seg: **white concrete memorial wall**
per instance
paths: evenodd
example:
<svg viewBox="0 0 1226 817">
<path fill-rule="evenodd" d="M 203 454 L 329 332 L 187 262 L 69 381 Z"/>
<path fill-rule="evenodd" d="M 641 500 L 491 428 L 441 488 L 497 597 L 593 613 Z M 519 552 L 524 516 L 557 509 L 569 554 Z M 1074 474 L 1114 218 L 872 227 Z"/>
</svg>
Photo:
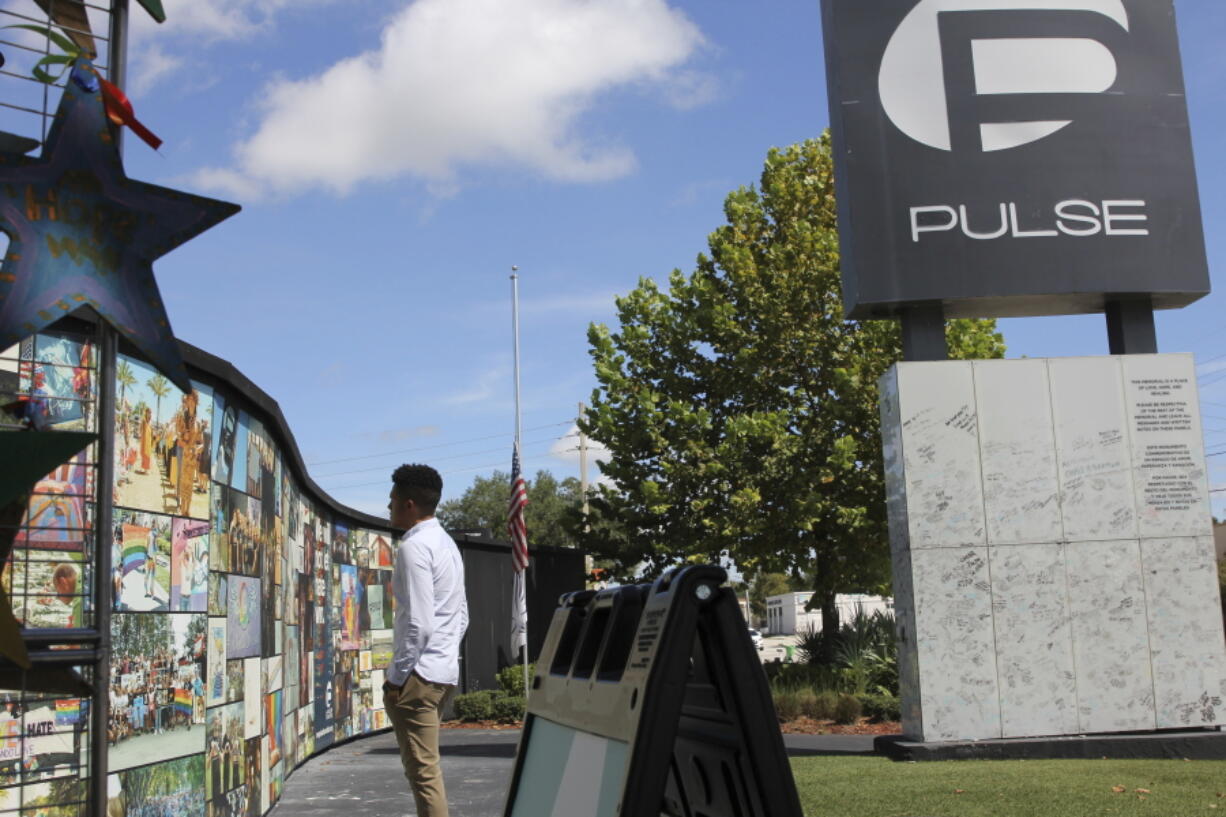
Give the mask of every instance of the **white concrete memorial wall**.
<svg viewBox="0 0 1226 817">
<path fill-rule="evenodd" d="M 899 363 L 881 380 L 881 414 L 897 621 L 904 732 L 909 739 L 930 741 L 1075 734 L 1226 725 L 1226 659 L 1194 362 L 1190 354 L 1082 358 Z"/>
</svg>

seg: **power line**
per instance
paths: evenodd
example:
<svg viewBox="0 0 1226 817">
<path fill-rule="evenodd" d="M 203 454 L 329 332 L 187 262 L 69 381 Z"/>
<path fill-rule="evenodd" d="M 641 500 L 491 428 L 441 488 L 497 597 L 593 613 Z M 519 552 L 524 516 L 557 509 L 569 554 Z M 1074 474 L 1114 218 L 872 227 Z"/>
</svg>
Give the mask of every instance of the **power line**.
<svg viewBox="0 0 1226 817">
<path fill-rule="evenodd" d="M 444 476 L 452 474 L 464 473 L 492 468 L 497 468 L 506 465 L 505 461 L 497 463 L 451 470 L 440 472 L 440 474 Z M 328 490 L 333 493 L 354 488 L 367 487 L 378 485 L 387 485 L 389 480 L 385 479 L 374 482 L 365 483 L 334 487 Z M 563 453 L 578 451 L 577 447 L 569 449 L 565 449 Z M 531 461 L 532 458 L 525 457 L 523 461 L 526 462 Z"/>
<path fill-rule="evenodd" d="M 493 453 L 503 450 L 503 448 L 494 448 L 440 457 L 433 457 L 431 462 L 438 462 L 471 456 L 475 456 Z M 370 467 L 316 476 L 317 480 L 327 479 L 333 477 L 382 470 L 386 469 L 387 465 L 379 465 Z M 545 442 L 551 442 L 557 439 L 565 439 L 565 434 L 562 438 L 552 437 L 535 440 L 524 443 L 526 446 Z"/>
<path fill-rule="evenodd" d="M 513 432 L 504 433 L 438 444 L 434 445 L 386 452 L 375 454 L 310 462 L 306 464 L 311 466 L 370 459 L 409 453 L 432 450 L 458 445 L 494 439 L 503 439 L 514 436 Z M 574 419 L 540 426 L 524 430 L 529 432 L 573 424 Z"/>
</svg>

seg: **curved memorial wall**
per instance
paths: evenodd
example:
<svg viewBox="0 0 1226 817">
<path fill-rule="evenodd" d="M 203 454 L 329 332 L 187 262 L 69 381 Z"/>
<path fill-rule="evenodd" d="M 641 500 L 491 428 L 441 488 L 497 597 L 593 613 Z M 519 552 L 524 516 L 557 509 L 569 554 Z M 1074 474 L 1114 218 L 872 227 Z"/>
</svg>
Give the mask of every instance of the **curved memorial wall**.
<svg viewBox="0 0 1226 817">
<path fill-rule="evenodd" d="M 113 594 L 110 746 L 111 796 L 125 802 L 127 815 L 154 813 L 145 809 L 171 805 L 175 814 L 259 815 L 278 801 L 284 780 L 301 761 L 331 743 L 388 726 L 378 690 L 392 650 L 391 573 L 394 537 L 385 522 L 338 505 L 312 483 L 277 405 L 229 364 L 192 347 L 184 347 L 194 390 L 181 393 L 140 359 L 120 354 L 116 383 L 114 512 L 111 541 Z"/>
<path fill-rule="evenodd" d="M 277 404 L 226 362 L 184 344 L 194 391 L 183 394 L 140 358 L 121 352 L 116 369 L 114 415 L 99 418 L 93 331 L 41 333 L 0 356 L 0 390 L 39 405 L 52 430 L 114 431 L 114 475 L 111 531 L 95 544 L 97 447 L 91 447 L 39 483 L 18 531 L 3 582 L 19 622 L 28 628 L 88 628 L 106 621 L 91 609 L 96 548 L 110 548 L 112 600 L 108 731 L 108 815 L 261 816 L 279 799 L 284 779 L 307 757 L 333 743 L 388 726 L 378 690 L 392 651 L 392 572 L 394 535 L 385 522 L 337 504 L 310 480 Z M 53 815 L 78 815 L 88 772 L 89 699 L 26 690 L 4 694 L 0 716 L 0 813 L 36 806 Z"/>
</svg>

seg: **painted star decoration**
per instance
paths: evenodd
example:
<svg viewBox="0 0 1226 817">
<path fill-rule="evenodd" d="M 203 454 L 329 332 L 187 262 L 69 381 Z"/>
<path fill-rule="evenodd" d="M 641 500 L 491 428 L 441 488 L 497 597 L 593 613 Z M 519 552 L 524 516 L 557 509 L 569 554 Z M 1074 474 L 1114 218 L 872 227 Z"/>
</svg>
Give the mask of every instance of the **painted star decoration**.
<svg viewBox="0 0 1226 817">
<path fill-rule="evenodd" d="M 153 261 L 239 211 L 240 206 L 127 179 L 111 127 L 107 120 L 94 67 L 83 57 L 74 64 L 41 156 L 37 159 L 15 154 L 0 154 L 0 228 L 11 240 L 0 270 L 0 349 L 6 348 L 86 304 L 135 344 L 157 369 L 184 391 L 192 390 L 152 270 Z"/>
</svg>

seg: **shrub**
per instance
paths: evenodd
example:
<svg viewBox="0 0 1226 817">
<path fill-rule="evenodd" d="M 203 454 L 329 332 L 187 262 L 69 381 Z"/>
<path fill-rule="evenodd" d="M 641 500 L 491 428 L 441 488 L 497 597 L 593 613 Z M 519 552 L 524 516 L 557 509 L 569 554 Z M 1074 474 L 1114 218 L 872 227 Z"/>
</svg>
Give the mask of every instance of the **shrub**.
<svg viewBox="0 0 1226 817">
<path fill-rule="evenodd" d="M 813 698 L 811 712 L 805 713 L 816 720 L 824 720 L 833 719 L 838 701 L 838 693 L 829 689 L 825 689 L 816 693 Z"/>
<path fill-rule="evenodd" d="M 838 672 L 830 667 L 806 664 L 766 663 L 764 667 L 768 678 L 773 688 L 788 688 L 797 689 L 806 687 L 814 689 L 835 689 L 838 682 Z"/>
<path fill-rule="evenodd" d="M 501 695 L 492 700 L 492 718 L 500 722 L 509 723 L 523 720 L 526 712 L 526 700 L 523 696 Z"/>
<path fill-rule="evenodd" d="M 523 664 L 512 664 L 499 671 L 496 676 L 497 682 L 501 690 L 511 696 L 524 697 L 525 693 Z M 528 676 L 530 680 L 535 675 L 535 664 L 528 664 Z"/>
<path fill-rule="evenodd" d="M 864 715 L 877 722 L 886 721 L 897 721 L 901 719 L 901 705 L 898 697 L 882 693 L 870 693 L 858 697 L 861 704 Z"/>
<path fill-rule="evenodd" d="M 815 691 L 811 688 L 803 688 L 796 690 L 796 704 L 802 716 L 813 718 L 817 717 L 815 714 L 817 697 Z"/>
<path fill-rule="evenodd" d="M 778 689 L 771 692 L 778 718 L 782 721 L 790 721 L 799 717 L 802 711 L 800 703 L 799 692 L 793 689 Z"/>
<path fill-rule="evenodd" d="M 862 709 L 860 701 L 854 695 L 844 694 L 840 694 L 834 707 L 833 720 L 839 724 L 850 724 L 855 722 L 862 716 Z"/>
<path fill-rule="evenodd" d="M 491 690 L 482 690 L 470 693 L 458 695 L 455 699 L 454 705 L 457 718 L 462 721 L 470 721 L 489 720 L 493 715 L 493 707 L 495 692 Z"/>
</svg>

